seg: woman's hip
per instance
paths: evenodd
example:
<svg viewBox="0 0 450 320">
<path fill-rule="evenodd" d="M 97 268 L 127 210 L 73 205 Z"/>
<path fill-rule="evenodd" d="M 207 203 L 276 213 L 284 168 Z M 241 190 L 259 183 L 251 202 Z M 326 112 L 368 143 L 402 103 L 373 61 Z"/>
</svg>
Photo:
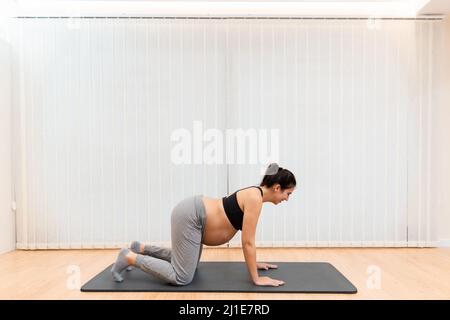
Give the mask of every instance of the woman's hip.
<svg viewBox="0 0 450 320">
<path fill-rule="evenodd" d="M 173 208 L 171 216 L 172 228 L 174 224 L 178 225 L 180 224 L 186 227 L 190 226 L 198 228 L 199 230 L 203 229 L 206 223 L 206 212 L 205 207 L 203 203 L 203 195 L 194 195 L 196 196 L 191 196 L 182 200 Z"/>
</svg>

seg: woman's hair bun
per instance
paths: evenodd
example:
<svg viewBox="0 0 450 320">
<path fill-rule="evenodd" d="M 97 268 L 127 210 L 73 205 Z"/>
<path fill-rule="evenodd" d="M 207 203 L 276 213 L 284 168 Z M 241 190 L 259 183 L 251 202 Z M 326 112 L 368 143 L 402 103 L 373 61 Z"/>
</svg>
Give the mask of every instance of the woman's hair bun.
<svg viewBox="0 0 450 320">
<path fill-rule="evenodd" d="M 273 175 L 277 174 L 280 168 L 278 164 L 276 163 L 271 163 L 266 170 L 265 175 Z"/>
</svg>

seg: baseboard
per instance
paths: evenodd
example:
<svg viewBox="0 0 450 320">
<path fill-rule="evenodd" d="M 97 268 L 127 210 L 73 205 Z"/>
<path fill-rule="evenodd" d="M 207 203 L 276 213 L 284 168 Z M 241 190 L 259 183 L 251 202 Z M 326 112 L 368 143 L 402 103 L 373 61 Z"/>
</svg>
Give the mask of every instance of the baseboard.
<svg viewBox="0 0 450 320">
<path fill-rule="evenodd" d="M 0 254 L 3 254 L 14 251 L 16 248 L 13 240 L 12 242 L 11 242 L 4 246 L 0 247 Z"/>
<path fill-rule="evenodd" d="M 9 249 L 4 249 L 0 250 L 0 255 L 3 254 L 14 251 L 16 249 L 14 248 L 7 248 Z"/>
<path fill-rule="evenodd" d="M 131 241 L 129 242 L 122 242 L 88 243 L 76 243 L 76 242 L 68 244 L 66 243 L 29 243 L 31 244 L 17 242 L 16 247 L 19 250 L 85 250 L 92 249 L 96 250 L 101 249 L 117 249 L 129 247 Z M 170 247 L 172 243 L 168 242 L 144 241 L 144 243 L 149 243 L 156 246 L 163 247 Z"/>
<path fill-rule="evenodd" d="M 307 242 L 285 241 L 257 241 L 255 245 L 259 248 L 284 248 L 288 247 L 309 248 L 396 248 L 418 248 L 441 247 L 450 247 L 450 239 L 442 239 L 438 241 L 375 241 L 321 241 Z M 92 243 L 32 243 L 28 244 L 24 243 L 17 243 L 16 248 L 20 250 L 59 250 L 82 249 L 116 249 L 129 246 L 129 243 L 121 242 L 115 242 L 97 243 Z M 204 248 L 237 248 L 241 247 L 241 242 L 234 241 L 227 244 L 216 246 L 204 246 Z M 172 243 L 168 242 L 143 241 L 156 246 L 165 247 L 170 247 Z"/>
<path fill-rule="evenodd" d="M 450 247 L 450 239 L 440 239 L 437 244 L 438 247 Z"/>
</svg>

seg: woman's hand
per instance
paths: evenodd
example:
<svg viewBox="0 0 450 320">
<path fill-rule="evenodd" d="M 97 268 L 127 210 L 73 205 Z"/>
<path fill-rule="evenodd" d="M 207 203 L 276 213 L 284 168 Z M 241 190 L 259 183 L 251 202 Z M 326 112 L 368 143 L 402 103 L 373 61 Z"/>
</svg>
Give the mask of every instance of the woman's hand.
<svg viewBox="0 0 450 320">
<path fill-rule="evenodd" d="M 277 265 L 270 264 L 264 263 L 257 263 L 257 269 L 261 270 L 276 269 L 277 267 Z"/>
<path fill-rule="evenodd" d="M 269 277 L 258 277 L 254 283 L 259 286 L 276 286 L 276 287 L 284 284 L 284 281 L 273 279 Z"/>
</svg>

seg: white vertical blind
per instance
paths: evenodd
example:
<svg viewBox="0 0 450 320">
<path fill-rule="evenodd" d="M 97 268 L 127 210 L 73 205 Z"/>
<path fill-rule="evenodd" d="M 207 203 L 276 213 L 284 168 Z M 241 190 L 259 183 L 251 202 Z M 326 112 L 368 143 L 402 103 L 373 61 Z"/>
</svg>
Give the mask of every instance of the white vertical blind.
<svg viewBox="0 0 450 320">
<path fill-rule="evenodd" d="M 232 122 L 236 127 L 265 129 L 276 128 L 280 130 L 280 149 L 279 163 L 296 174 L 298 186 L 289 203 L 279 205 L 265 204 L 256 239 L 259 245 L 282 246 L 431 246 L 435 244 L 434 220 L 430 213 L 430 150 L 432 106 L 434 101 L 432 89 L 433 69 L 433 48 L 439 22 L 410 20 L 379 20 L 374 25 L 365 20 L 281 20 L 260 21 L 233 20 L 232 32 L 236 34 L 229 53 L 234 61 L 230 73 L 235 90 L 231 91 L 233 103 Z M 258 184 L 262 177 L 259 165 L 231 165 L 230 180 L 230 192 L 245 185 Z M 230 244 L 239 245 L 241 240 L 237 236 Z"/>
<path fill-rule="evenodd" d="M 431 194 L 432 174 L 431 170 L 432 140 L 432 127 L 433 109 L 437 102 L 434 94 L 433 79 L 433 72 L 436 68 L 434 57 L 435 53 L 433 44 L 437 42 L 439 35 L 439 27 L 434 23 L 428 21 L 415 25 L 415 37 L 412 50 L 415 54 L 412 58 L 417 66 L 413 71 L 418 81 L 415 88 L 416 92 L 412 96 L 412 100 L 410 111 L 411 121 L 409 121 L 408 166 L 408 246 L 433 246 L 436 241 L 436 212 L 431 212 Z"/>
<path fill-rule="evenodd" d="M 115 247 L 127 244 L 134 239 L 164 244 L 170 242 L 170 214 L 174 205 L 185 197 L 196 194 L 218 197 L 226 193 L 224 165 L 182 164 L 177 166 L 171 162 L 171 135 L 174 130 L 184 128 L 192 132 L 193 120 L 201 121 L 205 127 L 223 129 L 224 99 L 224 64 L 223 43 L 215 41 L 216 23 L 198 20 L 106 19 L 80 19 L 70 25 L 66 19 L 22 19 L 16 21 L 18 34 L 14 47 L 21 60 L 14 66 L 19 75 L 14 85 L 23 89 L 15 120 L 22 124 L 16 135 L 21 162 L 16 178 L 19 197 L 18 248 L 50 248 Z"/>
<path fill-rule="evenodd" d="M 170 138 L 175 129 L 186 128 L 194 141 L 193 121 L 199 120 L 204 131 L 210 128 L 224 129 L 267 130 L 267 137 L 260 136 L 258 143 L 268 145 L 268 150 L 258 158 L 271 154 L 270 129 L 279 129 L 279 163 L 296 174 L 298 186 L 289 202 L 276 206 L 265 204 L 257 232 L 258 245 L 281 246 L 433 246 L 436 213 L 430 210 L 430 162 L 432 133 L 434 46 L 441 22 L 426 20 L 380 20 L 369 24 L 367 20 L 280 19 L 15 19 L 13 43 L 15 156 L 17 164 L 15 173 L 19 248 L 82 248 L 123 246 L 133 239 L 165 244 L 170 240 L 170 211 L 178 201 L 195 193 L 218 198 L 241 187 L 260 183 L 263 164 L 172 164 L 170 157 L 173 144 Z M 230 243 L 240 245 L 240 234 Z"/>
</svg>

